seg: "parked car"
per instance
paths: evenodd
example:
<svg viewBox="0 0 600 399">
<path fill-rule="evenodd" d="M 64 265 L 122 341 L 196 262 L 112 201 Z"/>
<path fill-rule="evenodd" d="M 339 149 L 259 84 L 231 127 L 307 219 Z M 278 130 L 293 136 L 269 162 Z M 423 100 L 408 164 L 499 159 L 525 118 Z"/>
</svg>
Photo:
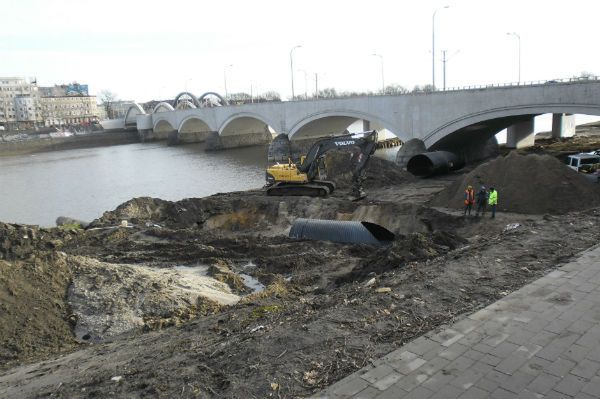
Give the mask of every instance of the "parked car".
<svg viewBox="0 0 600 399">
<path fill-rule="evenodd" d="M 578 172 L 585 173 L 592 173 L 600 168 L 600 154 L 581 153 L 577 154 L 568 156 L 567 161 L 567 165 Z"/>
</svg>

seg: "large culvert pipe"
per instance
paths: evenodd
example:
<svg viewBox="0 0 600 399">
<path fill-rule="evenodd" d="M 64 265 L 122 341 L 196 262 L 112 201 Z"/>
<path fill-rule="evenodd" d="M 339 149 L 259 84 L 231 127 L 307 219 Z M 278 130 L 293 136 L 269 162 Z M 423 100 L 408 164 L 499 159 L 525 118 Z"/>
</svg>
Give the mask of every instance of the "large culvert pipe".
<svg viewBox="0 0 600 399">
<path fill-rule="evenodd" d="M 415 155 L 407 162 L 407 171 L 416 176 L 425 177 L 437 174 L 441 174 L 460 169 L 464 166 L 464 162 L 455 154 L 447 151 L 435 151 Z"/>
<path fill-rule="evenodd" d="M 338 242 L 343 243 L 362 243 L 374 245 L 385 245 L 394 240 L 395 235 L 385 228 L 374 223 L 355 221 L 343 221 L 299 218 L 295 220 L 289 233 L 290 238 L 308 239 Z"/>
</svg>

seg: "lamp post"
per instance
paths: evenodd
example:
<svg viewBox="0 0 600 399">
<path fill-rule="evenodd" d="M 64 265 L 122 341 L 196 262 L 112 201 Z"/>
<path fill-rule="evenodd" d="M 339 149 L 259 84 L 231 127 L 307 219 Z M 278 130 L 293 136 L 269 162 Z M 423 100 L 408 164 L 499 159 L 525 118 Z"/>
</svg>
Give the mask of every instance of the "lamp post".
<svg viewBox="0 0 600 399">
<path fill-rule="evenodd" d="M 433 12 L 432 19 L 432 88 L 434 92 L 435 90 L 435 17 L 437 12 L 442 9 L 446 9 L 450 7 L 447 5 L 437 9 Z"/>
<path fill-rule="evenodd" d="M 511 36 L 515 36 L 518 40 L 518 82 L 520 85 L 521 77 L 521 40 L 520 35 L 515 32 L 507 32 L 507 35 Z"/>
<path fill-rule="evenodd" d="M 227 82 L 227 68 L 234 66 L 232 65 L 234 64 L 229 64 L 224 67 L 224 73 L 223 71 L 224 77 L 224 85 L 225 97 L 227 100 L 228 95 Z"/>
<path fill-rule="evenodd" d="M 292 99 L 293 101 L 295 96 L 294 89 L 294 78 L 293 59 L 293 51 L 297 48 L 303 47 L 300 45 L 295 45 L 290 51 L 290 60 L 291 80 L 291 85 L 292 95 Z"/>
<path fill-rule="evenodd" d="M 442 50 L 443 58 L 442 60 L 443 64 L 443 91 L 447 90 L 446 89 L 446 63 L 455 55 L 461 51 L 459 50 L 458 50 L 451 55 L 452 56 L 447 57 L 447 50 Z"/>
<path fill-rule="evenodd" d="M 382 55 L 377 54 L 373 53 L 372 56 L 375 56 L 380 58 L 381 66 L 381 73 L 382 91 L 382 95 L 385 94 L 384 72 L 384 60 Z"/>
</svg>

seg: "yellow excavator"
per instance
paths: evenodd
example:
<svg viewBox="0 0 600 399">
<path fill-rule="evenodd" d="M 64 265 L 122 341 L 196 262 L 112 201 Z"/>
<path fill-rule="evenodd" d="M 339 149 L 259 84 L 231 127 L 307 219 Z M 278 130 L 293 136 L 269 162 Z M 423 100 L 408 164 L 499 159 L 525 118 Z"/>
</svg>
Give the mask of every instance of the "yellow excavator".
<svg viewBox="0 0 600 399">
<path fill-rule="evenodd" d="M 350 149 L 357 148 L 359 151 L 353 155 L 352 179 L 353 183 L 351 195 L 355 201 L 367 197 L 361 186 L 365 178 L 364 171 L 369 159 L 376 149 L 377 141 L 377 131 L 373 130 L 354 134 L 348 134 L 322 139 L 316 142 L 298 164 L 288 160 L 288 164 L 276 164 L 266 169 L 267 195 L 272 196 L 299 196 L 326 197 L 335 190 L 334 182 L 320 179 L 320 165 L 325 154 L 331 150 L 340 149 Z"/>
</svg>

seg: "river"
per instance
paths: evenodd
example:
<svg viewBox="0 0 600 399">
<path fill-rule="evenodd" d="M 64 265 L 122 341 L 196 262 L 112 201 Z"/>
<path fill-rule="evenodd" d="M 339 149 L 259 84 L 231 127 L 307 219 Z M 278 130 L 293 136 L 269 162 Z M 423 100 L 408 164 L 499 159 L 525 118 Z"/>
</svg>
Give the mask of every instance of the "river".
<svg viewBox="0 0 600 399">
<path fill-rule="evenodd" d="M 205 152 L 202 144 L 195 144 L 179 146 L 166 146 L 163 142 L 68 150 L 0 158 L 0 221 L 53 226 L 58 216 L 67 216 L 88 221 L 100 217 L 104 211 L 112 210 L 122 203 L 135 197 L 148 196 L 171 200 L 178 200 L 191 197 L 203 197 L 217 193 L 258 188 L 264 184 L 267 155 L 267 147 L 251 147 L 215 152 Z M 378 152 L 380 156 L 392 159 L 397 147 Z"/>
</svg>

